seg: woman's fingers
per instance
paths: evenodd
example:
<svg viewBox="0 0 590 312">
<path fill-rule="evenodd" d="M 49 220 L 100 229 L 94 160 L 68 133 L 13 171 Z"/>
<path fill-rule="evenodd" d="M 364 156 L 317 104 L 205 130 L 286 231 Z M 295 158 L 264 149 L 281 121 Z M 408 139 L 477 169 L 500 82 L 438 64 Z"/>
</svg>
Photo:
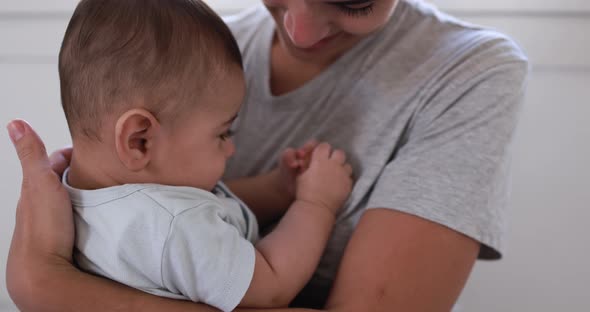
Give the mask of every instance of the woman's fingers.
<svg viewBox="0 0 590 312">
<path fill-rule="evenodd" d="M 18 298 L 22 305 L 31 295 L 31 284 L 38 284 L 39 274 L 34 274 L 35 270 L 44 265 L 60 263 L 66 264 L 72 262 L 72 252 L 74 244 L 74 233 L 73 214 L 67 192 L 54 172 L 42 141 L 32 128 L 25 122 L 21 120 L 14 120 L 8 124 L 7 128 L 11 139 L 14 145 L 22 167 L 23 177 L 21 192 L 16 211 L 16 221 L 6 267 L 6 279 L 7 287 L 13 299 Z M 69 152 L 61 153 L 64 162 L 68 157 Z"/>
<path fill-rule="evenodd" d="M 61 256 L 66 259 L 71 259 L 74 235 L 73 215 L 68 195 L 59 178 L 53 170 L 41 139 L 27 123 L 21 120 L 14 120 L 7 127 L 21 163 L 23 175 L 23 181 L 17 209 L 17 217 L 12 245 L 17 250 L 24 248 L 29 252 L 44 252 Z M 14 253 L 14 258 L 21 262 L 19 253 Z M 67 158 L 68 152 L 61 157 Z"/>
<path fill-rule="evenodd" d="M 61 149 L 54 152 L 49 156 L 49 160 L 53 171 L 61 177 L 66 168 L 69 166 L 71 160 L 72 150 L 70 146 L 65 148 Z"/>
</svg>

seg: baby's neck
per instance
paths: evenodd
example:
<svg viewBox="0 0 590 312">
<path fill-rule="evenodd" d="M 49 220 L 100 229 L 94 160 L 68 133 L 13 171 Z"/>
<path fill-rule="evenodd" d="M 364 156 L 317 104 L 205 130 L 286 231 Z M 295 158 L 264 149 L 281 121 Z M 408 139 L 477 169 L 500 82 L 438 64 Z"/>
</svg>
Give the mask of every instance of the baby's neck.
<svg viewBox="0 0 590 312">
<path fill-rule="evenodd" d="M 67 183 L 74 188 L 86 190 L 94 190 L 124 184 L 125 182 L 120 180 L 122 178 L 113 174 L 118 171 L 120 175 L 121 171 L 116 164 L 116 160 L 110 155 L 97 149 L 82 148 L 74 144 L 74 146 L 69 172 L 67 178 Z"/>
</svg>

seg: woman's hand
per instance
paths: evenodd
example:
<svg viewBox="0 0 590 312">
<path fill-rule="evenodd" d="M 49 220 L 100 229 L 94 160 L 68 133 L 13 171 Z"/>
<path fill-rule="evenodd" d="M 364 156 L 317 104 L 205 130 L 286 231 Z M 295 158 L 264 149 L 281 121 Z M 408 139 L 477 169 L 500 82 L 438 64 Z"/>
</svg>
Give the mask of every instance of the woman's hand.
<svg viewBox="0 0 590 312">
<path fill-rule="evenodd" d="M 68 194 L 60 180 L 60 176 L 68 165 L 71 154 L 71 149 L 60 150 L 48 158 L 43 142 L 27 123 L 21 120 L 11 121 L 7 127 L 21 163 L 23 176 L 21 193 L 16 212 L 16 223 L 9 254 L 7 266 L 7 284 L 9 292 L 12 298 L 19 307 L 24 308 L 27 300 L 28 291 L 33 287 L 31 277 L 35 274 L 35 270 L 42 269 L 37 263 L 43 259 L 50 259 L 56 263 L 71 264 L 74 239 L 74 228 L 72 210 Z"/>
<path fill-rule="evenodd" d="M 12 299 L 22 311 L 151 311 L 179 311 L 212 312 L 216 309 L 191 302 L 158 297 L 94 276 L 80 272 L 71 263 L 74 238 L 73 216 L 68 196 L 60 181 L 59 176 L 67 165 L 70 153 L 68 149 L 59 151 L 48 158 L 41 140 L 24 121 L 12 121 L 8 127 L 23 169 L 23 180 L 21 196 L 18 204 L 16 224 L 7 264 L 7 286 Z M 348 246 L 326 309 L 332 311 L 368 310 L 389 311 L 393 307 L 401 311 L 420 310 L 437 311 L 449 308 L 456 299 L 468 276 L 479 249 L 478 243 L 443 226 L 387 209 L 372 209 L 363 216 Z M 267 311 L 293 311 L 288 308 Z M 259 310 L 238 310 L 252 312 Z"/>
<path fill-rule="evenodd" d="M 17 208 L 15 228 L 7 264 L 7 285 L 10 296 L 21 311 L 177 311 L 212 312 L 217 310 L 207 306 L 186 301 L 158 297 L 114 282 L 109 280 L 81 272 L 72 263 L 72 252 L 74 244 L 74 229 L 73 214 L 69 197 L 60 180 L 60 176 L 68 165 L 72 149 L 59 150 L 48 157 L 43 143 L 39 137 L 26 122 L 18 120 L 10 123 L 7 127 L 22 166 L 23 179 L 20 199 Z"/>
</svg>

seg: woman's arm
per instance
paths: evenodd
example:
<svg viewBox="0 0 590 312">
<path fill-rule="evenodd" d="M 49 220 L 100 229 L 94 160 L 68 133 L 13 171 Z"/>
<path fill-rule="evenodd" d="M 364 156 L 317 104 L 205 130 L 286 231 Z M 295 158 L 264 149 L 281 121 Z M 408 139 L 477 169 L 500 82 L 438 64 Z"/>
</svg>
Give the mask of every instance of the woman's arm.
<svg viewBox="0 0 590 312">
<path fill-rule="evenodd" d="M 243 201 L 255 214 L 261 229 L 279 219 L 285 212 L 294 200 L 294 198 L 288 194 L 287 190 L 281 187 L 279 170 L 275 169 L 267 173 L 253 177 L 240 178 L 226 181 L 227 185 L 233 193 Z"/>
<path fill-rule="evenodd" d="M 333 288 L 325 308 L 325 312 L 344 312 L 348 311 L 387 312 L 393 311 L 414 312 L 450 312 L 467 280 L 479 251 L 480 243 L 449 228 L 421 218 L 389 209 L 369 209 L 362 217 L 347 247 Z M 263 310 L 267 312 L 294 311 L 293 310 Z M 251 312 L 255 310 L 239 310 L 243 312 Z"/>
<path fill-rule="evenodd" d="M 9 125 L 10 135 L 14 142 L 23 168 L 23 181 L 20 200 L 17 209 L 17 219 L 7 265 L 7 285 L 10 296 L 22 311 L 187 311 L 207 312 L 216 310 L 206 306 L 189 302 L 156 297 L 107 280 L 78 271 L 71 263 L 74 234 L 73 218 L 67 193 L 52 168 L 63 169 L 67 160 L 58 155 L 49 160 L 42 142 L 32 129 L 21 120 Z M 327 311 L 449 311 L 465 283 L 476 257 L 480 244 L 443 226 L 405 214 L 383 209 L 373 209 L 364 214 L 348 246 L 327 306 Z M 263 310 L 268 312 L 313 311 L 302 309 Z M 240 312 L 255 312 L 260 310 L 241 309 Z"/>
<path fill-rule="evenodd" d="M 478 242 L 451 229 L 418 217 L 388 209 L 369 209 L 362 217 L 347 247 L 333 288 L 326 307 L 327 311 L 402 311 L 406 312 L 419 311 L 437 312 L 451 310 L 466 282 L 477 256 L 480 246 Z"/>
<path fill-rule="evenodd" d="M 24 121 L 15 121 L 8 126 L 10 136 L 14 143 L 23 169 L 23 178 L 21 194 L 16 213 L 16 223 L 8 258 L 6 277 L 9 294 L 21 311 L 149 311 L 193 311 L 206 312 L 215 310 L 206 306 L 182 301 L 164 299 L 144 293 L 108 280 L 90 275 L 77 270 L 72 264 L 72 252 L 74 241 L 74 231 L 73 216 L 68 195 L 58 178 L 68 164 L 69 150 L 57 152 L 48 159 L 43 143 L 34 131 Z"/>
<path fill-rule="evenodd" d="M 148 294 L 103 278 L 84 273 L 75 268 L 72 263 L 72 252 L 74 241 L 74 231 L 73 216 L 68 195 L 61 183 L 59 176 L 68 165 L 71 150 L 67 149 L 56 152 L 49 159 L 42 141 L 29 125 L 22 121 L 14 121 L 9 124 L 8 128 L 10 136 L 16 148 L 23 170 L 23 180 L 20 199 L 17 207 L 16 222 L 8 258 L 6 277 L 8 291 L 12 299 L 21 311 L 137 311 L 208 312 L 217 310 L 208 306 L 187 301 L 167 299 Z M 241 310 L 249 312 L 256 312 L 256 310 Z M 297 310 L 288 311 L 307 311 L 301 309 Z"/>
</svg>

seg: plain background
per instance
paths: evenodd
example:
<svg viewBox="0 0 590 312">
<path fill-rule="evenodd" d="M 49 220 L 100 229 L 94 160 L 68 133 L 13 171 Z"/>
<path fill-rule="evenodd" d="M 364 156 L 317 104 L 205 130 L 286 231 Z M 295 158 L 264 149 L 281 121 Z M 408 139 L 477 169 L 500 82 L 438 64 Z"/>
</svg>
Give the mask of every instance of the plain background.
<svg viewBox="0 0 590 312">
<path fill-rule="evenodd" d="M 518 133 L 513 164 L 513 191 L 510 203 L 510 229 L 508 235 L 508 251 L 501 262 L 478 262 L 461 299 L 462 311 L 496 312 L 501 311 L 590 311 L 590 164 L 590 0 L 437 0 L 436 4 L 454 15 L 476 23 L 492 26 L 510 35 L 518 41 L 534 63 L 528 94 Z M 25 118 L 40 132 L 50 151 L 70 143 L 69 136 L 60 105 L 56 59 L 65 27 L 76 1 L 72 0 L 0 0 L 0 122 L 4 125 L 12 118 Z M 0 130 L 0 197 L 3 203 L 0 214 L 0 311 L 16 310 L 9 300 L 4 281 L 6 260 L 14 223 L 15 209 L 21 181 L 20 167 L 6 132 Z M 223 15 L 257 3 L 259 0 L 208 0 Z"/>
</svg>

